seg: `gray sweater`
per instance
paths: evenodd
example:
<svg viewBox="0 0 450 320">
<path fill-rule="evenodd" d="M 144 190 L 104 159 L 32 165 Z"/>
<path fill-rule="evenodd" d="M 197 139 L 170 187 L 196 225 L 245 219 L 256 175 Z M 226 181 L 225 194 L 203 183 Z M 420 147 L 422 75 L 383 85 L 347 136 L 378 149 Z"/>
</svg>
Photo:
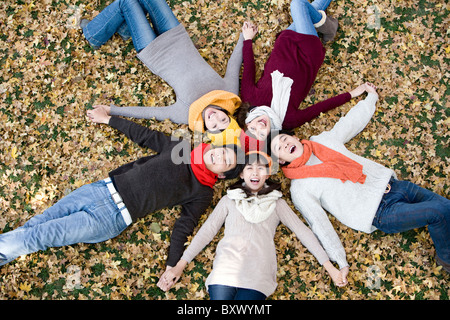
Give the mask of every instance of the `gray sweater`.
<svg viewBox="0 0 450 320">
<path fill-rule="evenodd" d="M 372 232 L 377 229 L 372 224 L 375 215 L 390 179 L 392 176 L 396 177 L 394 171 L 370 160 L 359 156 L 349 151 L 345 146 L 347 142 L 363 130 L 373 115 L 378 97 L 377 94 L 369 93 L 366 99 L 361 101 L 339 120 L 331 130 L 312 137 L 310 140 L 326 146 L 342 154 L 359 163 L 363 166 L 363 173 L 367 176 L 364 184 L 347 181 L 343 183 L 340 179 L 322 178 L 292 179 L 290 193 L 295 206 L 303 215 L 322 244 L 331 260 L 336 261 L 341 268 L 347 266 L 346 253 L 333 227 L 328 218 L 326 211 L 336 217 L 340 222 L 353 229 L 368 233 Z M 305 165 L 315 165 L 322 162 L 313 154 Z"/>
<path fill-rule="evenodd" d="M 207 93 L 214 90 L 225 90 L 239 95 L 239 78 L 242 61 L 242 54 L 243 38 L 241 33 L 237 44 L 229 60 L 225 76 L 221 77 L 202 57 L 194 45 L 183 25 L 181 24 L 176 27 L 160 35 L 138 54 L 138 58 L 149 68 L 151 72 L 159 76 L 174 89 L 176 96 L 176 102 L 170 106 L 150 107 L 118 107 L 111 104 L 111 115 L 139 118 L 154 118 L 160 121 L 168 119 L 176 123 L 188 123 L 189 106 L 196 100 Z"/>
</svg>

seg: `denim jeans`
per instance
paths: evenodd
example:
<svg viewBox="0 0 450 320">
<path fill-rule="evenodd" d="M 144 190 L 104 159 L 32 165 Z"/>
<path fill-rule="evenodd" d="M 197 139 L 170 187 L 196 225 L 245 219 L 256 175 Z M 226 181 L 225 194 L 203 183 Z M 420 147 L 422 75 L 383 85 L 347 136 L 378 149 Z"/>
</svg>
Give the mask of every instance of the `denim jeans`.
<svg viewBox="0 0 450 320">
<path fill-rule="evenodd" d="M 0 234 L 0 265 L 6 264 L 20 256 L 41 250 L 45 250 L 50 247 L 57 247 L 79 243 L 97 243 L 113 238 L 120 234 L 127 226 L 118 207 L 114 202 L 104 181 L 99 181 L 79 188 L 63 198 L 41 214 L 35 216 L 22 226 L 12 231 Z"/>
<path fill-rule="evenodd" d="M 262 293 L 256 290 L 235 287 L 223 285 L 209 285 L 208 290 L 211 300 L 265 300 L 266 296 Z"/>
<path fill-rule="evenodd" d="M 328 7 L 331 1 L 332 0 L 316 0 L 310 4 L 307 0 L 292 0 L 290 5 L 291 15 L 293 22 L 287 29 L 290 30 L 295 31 L 299 33 L 318 36 L 317 32 L 314 26 L 314 24 L 319 22 L 322 18 L 321 14 L 318 10 L 325 11 Z"/>
<path fill-rule="evenodd" d="M 165 0 L 116 0 L 101 11 L 88 25 L 83 28 L 83 33 L 87 40 L 92 46 L 99 47 L 105 43 L 119 30 L 125 33 L 124 23 L 126 23 L 128 31 L 131 36 L 136 51 L 139 52 L 144 48 L 159 35 L 179 25 L 179 23 Z M 152 25 L 152 27 L 146 16 L 148 12 Z"/>
<path fill-rule="evenodd" d="M 434 244 L 438 257 L 446 263 L 450 263 L 450 200 L 443 197 L 433 192 L 420 187 L 410 182 L 391 179 L 391 188 L 390 192 L 384 195 L 374 219 L 373 225 L 382 231 L 388 233 L 396 233 L 427 226 L 432 240 Z"/>
</svg>

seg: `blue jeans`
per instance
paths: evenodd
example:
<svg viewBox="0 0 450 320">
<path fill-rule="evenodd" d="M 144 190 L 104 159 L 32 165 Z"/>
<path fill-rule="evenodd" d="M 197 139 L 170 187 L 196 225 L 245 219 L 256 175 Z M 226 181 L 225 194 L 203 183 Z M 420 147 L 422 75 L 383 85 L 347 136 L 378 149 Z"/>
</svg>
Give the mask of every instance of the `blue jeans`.
<svg viewBox="0 0 450 320">
<path fill-rule="evenodd" d="M 119 29 L 124 30 L 124 23 L 126 23 L 129 32 L 132 38 L 133 44 L 138 53 L 159 35 L 179 25 L 179 23 L 165 0 L 116 0 L 100 12 L 88 25 L 83 28 L 83 32 L 86 39 L 92 46 L 99 47 L 108 41 Z M 153 29 L 146 17 L 148 12 L 153 27 Z"/>
<path fill-rule="evenodd" d="M 63 198 L 41 214 L 35 216 L 22 226 L 12 231 L 0 234 L 0 265 L 6 264 L 20 256 L 41 250 L 45 250 L 50 247 L 57 247 L 79 243 L 97 243 L 113 238 L 120 234 L 127 226 L 118 207 L 114 202 L 104 181 L 99 181 L 79 188 Z"/>
<path fill-rule="evenodd" d="M 435 247 L 438 257 L 446 263 L 450 263 L 450 200 L 447 199 L 433 192 L 418 186 L 410 182 L 391 179 L 391 188 L 390 192 L 384 195 L 374 219 L 373 225 L 382 231 L 388 233 L 396 233 L 427 226 Z"/>
<path fill-rule="evenodd" d="M 316 0 L 310 4 L 307 0 L 292 0 L 290 5 L 291 15 L 293 22 L 287 29 L 290 30 L 295 31 L 299 33 L 318 36 L 317 32 L 314 26 L 314 24 L 319 22 L 322 18 L 321 14 L 318 10 L 325 11 L 328 7 L 331 1 L 332 0 Z"/>
<path fill-rule="evenodd" d="M 211 300 L 265 300 L 266 296 L 262 293 L 256 290 L 242 288 L 234 287 L 223 285 L 209 285 L 208 290 Z"/>
</svg>

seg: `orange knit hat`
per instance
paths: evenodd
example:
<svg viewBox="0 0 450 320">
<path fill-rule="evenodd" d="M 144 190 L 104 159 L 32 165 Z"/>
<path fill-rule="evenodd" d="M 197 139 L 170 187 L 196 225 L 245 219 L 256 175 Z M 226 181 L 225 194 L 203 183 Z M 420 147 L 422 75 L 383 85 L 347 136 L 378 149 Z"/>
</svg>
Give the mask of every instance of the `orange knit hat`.
<svg viewBox="0 0 450 320">
<path fill-rule="evenodd" d="M 256 155 L 258 155 L 263 158 L 268 162 L 268 172 L 271 174 L 277 172 L 272 172 L 273 168 L 273 161 L 271 157 L 266 153 L 262 151 L 257 150 L 253 150 L 246 153 L 247 156 Z"/>
<path fill-rule="evenodd" d="M 204 95 L 197 100 L 191 104 L 189 111 L 189 128 L 193 131 L 204 132 L 204 121 L 202 115 L 203 110 L 210 105 L 215 105 L 227 111 L 231 116 L 235 111 L 241 104 L 241 100 L 238 96 L 233 93 L 221 90 L 214 90 Z"/>
</svg>

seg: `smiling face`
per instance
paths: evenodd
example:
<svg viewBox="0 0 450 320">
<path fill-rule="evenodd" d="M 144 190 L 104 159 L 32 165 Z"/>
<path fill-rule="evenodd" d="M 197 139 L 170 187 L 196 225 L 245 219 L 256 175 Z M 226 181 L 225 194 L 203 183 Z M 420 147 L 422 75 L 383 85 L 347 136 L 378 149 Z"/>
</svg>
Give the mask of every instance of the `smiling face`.
<svg viewBox="0 0 450 320">
<path fill-rule="evenodd" d="M 246 165 L 243 170 L 240 176 L 245 182 L 246 187 L 250 192 L 255 193 L 261 190 L 264 186 L 265 182 L 269 176 L 267 165 L 264 164 L 258 161 Z"/>
<path fill-rule="evenodd" d="M 233 169 L 236 167 L 237 160 L 236 153 L 232 149 L 225 147 L 219 147 L 217 148 L 211 148 L 203 154 L 203 158 L 205 163 L 206 168 L 212 172 L 217 174 L 219 177 L 224 178 L 223 173 Z"/>
<path fill-rule="evenodd" d="M 297 137 L 286 134 L 280 134 L 272 139 L 271 148 L 272 154 L 278 157 L 280 163 L 291 162 L 300 157 L 303 153 L 303 145 Z"/>
<path fill-rule="evenodd" d="M 205 109 L 204 114 L 204 119 L 205 127 L 206 127 L 208 131 L 214 132 L 226 129 L 230 123 L 230 119 L 228 115 L 223 111 L 217 109 L 217 108 L 210 106 L 209 106 Z"/>
<path fill-rule="evenodd" d="M 270 120 L 268 116 L 266 115 L 262 115 L 252 120 L 252 121 L 246 124 L 247 128 L 248 131 L 257 139 L 262 141 L 266 140 L 270 132 L 271 127 L 270 124 Z"/>
</svg>

